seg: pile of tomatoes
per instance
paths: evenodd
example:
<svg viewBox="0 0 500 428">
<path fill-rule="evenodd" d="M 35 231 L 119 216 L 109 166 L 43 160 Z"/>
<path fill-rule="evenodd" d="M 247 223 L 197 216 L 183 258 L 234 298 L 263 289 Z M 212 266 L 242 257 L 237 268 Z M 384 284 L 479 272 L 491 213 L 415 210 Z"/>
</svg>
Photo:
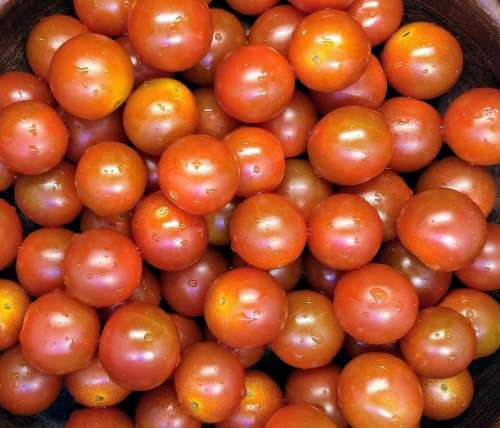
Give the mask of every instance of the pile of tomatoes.
<svg viewBox="0 0 500 428">
<path fill-rule="evenodd" d="M 402 26 L 403 0 L 292 0 L 279 6 L 277 0 L 228 0 L 224 7 L 209 7 L 206 0 L 73 0 L 77 18 L 60 15 L 46 16 L 34 26 L 27 41 L 27 58 L 33 72 L 9 71 L 0 77 L 0 257 L 0 406 L 15 415 L 31 415 L 48 409 L 65 386 L 77 404 L 65 428 L 200 428 L 202 423 L 229 428 L 416 428 L 423 416 L 439 420 L 457 417 L 469 406 L 475 386 L 467 368 L 474 359 L 494 354 L 500 346 L 500 305 L 488 292 L 500 289 L 500 225 L 486 222 L 496 203 L 496 182 L 488 167 L 500 163 L 500 89 L 474 88 L 455 98 L 442 116 L 429 101 L 445 94 L 457 83 L 463 69 L 463 54 L 457 39 L 443 27 L 424 21 Z M 289 366 L 291 374 L 280 388 L 273 373 L 252 369 L 266 352 Z M 133 392 L 141 392 L 135 409 L 117 406 Z M 331 363 L 338 354 L 350 357 L 343 368 Z M 388 83 L 397 94 L 387 100 Z M 24 235 L 21 218 L 30 231 Z"/>
</svg>

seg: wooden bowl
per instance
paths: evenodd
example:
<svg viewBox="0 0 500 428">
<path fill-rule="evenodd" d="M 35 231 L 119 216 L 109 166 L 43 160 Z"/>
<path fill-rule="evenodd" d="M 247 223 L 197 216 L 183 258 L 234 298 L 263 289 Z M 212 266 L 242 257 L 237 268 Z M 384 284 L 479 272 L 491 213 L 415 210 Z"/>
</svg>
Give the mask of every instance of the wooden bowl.
<svg viewBox="0 0 500 428">
<path fill-rule="evenodd" d="M 456 35 L 463 48 L 465 56 L 465 68 L 461 80 L 450 93 L 436 101 L 437 106 L 442 112 L 451 100 L 466 89 L 483 86 L 498 87 L 500 82 L 500 3 L 496 0 L 405 0 L 405 21 L 430 21 L 443 25 Z M 0 73 L 18 69 L 28 69 L 25 54 L 25 45 L 29 31 L 41 17 L 56 13 L 73 14 L 71 0 L 0 0 Z M 471 370 L 475 380 L 476 394 L 470 408 L 459 418 L 445 422 L 438 422 L 423 420 L 422 427 L 492 428 L 500 426 L 500 390 L 497 383 L 500 378 L 500 354 L 491 356 L 472 363 Z M 0 428 L 62 428 L 66 419 L 75 406 L 67 393 L 63 392 L 59 400 L 45 413 L 31 417 L 14 417 L 0 409 Z M 273 372 L 284 373 L 278 362 L 270 357 L 262 363 L 267 369 L 272 368 Z M 489 221 L 500 222 L 500 198 L 497 198 L 497 207 Z M 134 396 L 122 404 L 126 410 L 133 414 Z M 496 166 L 493 170 L 500 184 L 500 167 Z M 222 6 L 223 2 L 214 0 L 213 4 Z"/>
</svg>

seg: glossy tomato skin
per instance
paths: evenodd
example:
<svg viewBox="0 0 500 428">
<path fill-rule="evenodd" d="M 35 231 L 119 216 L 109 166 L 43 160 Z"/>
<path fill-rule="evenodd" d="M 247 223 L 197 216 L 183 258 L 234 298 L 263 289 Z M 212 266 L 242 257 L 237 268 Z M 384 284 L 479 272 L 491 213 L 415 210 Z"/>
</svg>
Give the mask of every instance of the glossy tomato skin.
<svg viewBox="0 0 500 428">
<path fill-rule="evenodd" d="M 191 416 L 205 423 L 213 423 L 225 420 L 232 414 L 246 393 L 245 388 L 244 371 L 239 361 L 232 353 L 213 342 L 200 342 L 190 347 L 184 355 L 174 375 L 175 388 L 181 405 Z"/>
<path fill-rule="evenodd" d="M 99 322 L 95 310 L 87 305 L 67 295 L 62 291 L 58 289 L 40 297 L 30 305 L 26 314 L 20 336 L 21 349 L 24 357 L 30 365 L 45 373 L 52 374 L 63 374 L 70 373 L 88 366 L 96 350 L 99 333 Z"/>
<path fill-rule="evenodd" d="M 265 270 L 273 269 L 290 263 L 297 259 L 303 251 L 306 241 L 306 224 L 299 210 L 283 196 L 269 193 L 266 193 L 250 197 L 238 205 L 232 216 L 230 226 L 231 245 L 232 249 L 249 264 L 258 268 Z"/>
<path fill-rule="evenodd" d="M 29 220 L 42 226 L 49 227 L 56 227 L 71 223 L 80 213 L 82 209 L 82 204 L 77 194 L 75 186 L 75 167 L 70 163 L 66 161 L 62 162 L 47 172 L 37 175 L 29 175 L 19 176 L 14 187 L 16 203 L 18 207 Z"/>
<path fill-rule="evenodd" d="M 140 284 L 142 271 L 142 262 L 139 252 L 134 244 L 130 239 L 111 229 L 93 229 L 74 237 L 67 250 L 64 259 L 64 282 L 68 293 L 89 305 L 96 307 L 104 307 L 122 302 L 130 296 L 136 287 Z"/>
<path fill-rule="evenodd" d="M 0 355 L 0 406 L 11 414 L 20 415 L 32 415 L 46 410 L 57 398 L 61 389 L 62 384 L 62 380 L 60 376 L 44 374 L 29 365 L 23 357 L 19 344 Z"/>
<path fill-rule="evenodd" d="M 303 19 L 294 32 L 289 50 L 289 59 L 299 80 L 310 89 L 325 92 L 337 91 L 345 88 L 359 80 L 367 66 L 370 58 L 370 43 L 368 37 L 359 23 L 346 12 L 330 9 L 326 9 L 315 12 Z"/>
<path fill-rule="evenodd" d="M 479 165 L 494 165 L 500 163 L 500 90 L 495 88 L 477 88 L 466 92 L 453 101 L 446 112 L 443 120 L 444 128 L 444 139 L 457 156 L 468 162 Z"/>
<path fill-rule="evenodd" d="M 349 424 L 361 428 L 371 428 L 410 427 L 417 426 L 422 415 L 423 407 L 423 401 L 422 392 L 416 375 L 403 361 L 389 354 L 381 353 L 368 353 L 359 356 L 350 361 L 341 373 L 338 390 L 340 407 Z"/>
<path fill-rule="evenodd" d="M 17 250 L 23 239 L 23 231 L 21 222 L 16 212 L 15 208 L 8 203 L 4 199 L 0 199 L 0 242 L 2 242 L 2 249 L 0 252 L 0 270 L 2 270 L 11 264 L 15 259 L 17 255 Z"/>
<path fill-rule="evenodd" d="M 209 236 L 209 244 L 217 247 L 230 245 L 230 221 L 233 213 L 240 201 L 238 197 L 229 202 L 222 208 L 205 216 L 206 223 L 208 228 Z"/>
<path fill-rule="evenodd" d="M 422 389 L 424 401 L 424 416 L 436 420 L 446 420 L 454 418 L 463 413 L 468 407 L 474 395 L 474 385 L 472 377 L 468 371 L 465 370 L 456 375 L 445 379 L 436 379 L 419 377 L 419 381 Z"/>
<path fill-rule="evenodd" d="M 481 250 L 486 240 L 486 221 L 479 207 L 466 196 L 454 190 L 442 188 L 435 190 L 429 190 L 415 195 L 400 212 L 397 222 L 397 230 L 399 238 L 402 244 L 425 264 L 433 270 L 448 272 L 458 270 L 474 260 Z"/>
<path fill-rule="evenodd" d="M 214 78 L 216 68 L 224 57 L 235 48 L 245 45 L 247 39 L 243 25 L 235 15 L 223 9 L 215 8 L 210 10 L 213 23 L 213 34 L 210 48 L 206 54 L 191 68 L 182 73 L 186 79 L 199 85 L 212 85 Z"/>
<path fill-rule="evenodd" d="M 63 276 L 63 262 L 66 251 L 74 235 L 71 230 L 60 228 L 41 228 L 29 234 L 19 247 L 16 262 L 16 271 L 18 279 L 23 288 L 32 296 L 37 297 L 52 291 L 56 289 L 64 287 Z"/>
<path fill-rule="evenodd" d="M 292 6 L 288 5 L 277 5 L 262 13 L 255 21 L 250 30 L 248 41 L 249 44 L 261 44 L 269 46 L 275 49 L 284 56 L 288 58 L 288 52 L 292 39 L 293 33 L 304 17 L 304 14 Z"/>
<path fill-rule="evenodd" d="M 345 334 L 337 320 L 330 300 L 316 292 L 304 290 L 288 293 L 288 317 L 284 329 L 279 337 L 271 343 L 272 350 L 282 361 L 293 367 L 304 369 L 320 367 L 330 363 L 340 349 L 344 340 Z M 307 320 L 306 324 L 303 320 Z"/>
<path fill-rule="evenodd" d="M 69 135 L 68 146 L 66 157 L 71 161 L 75 163 L 79 161 L 86 149 L 99 143 L 110 141 L 125 143 L 127 140 L 123 127 L 121 110 L 117 110 L 103 118 L 95 120 L 88 120 L 79 118 L 59 108 L 58 112 L 67 127 Z"/>
<path fill-rule="evenodd" d="M 236 194 L 241 197 L 248 197 L 254 194 L 273 191 L 282 181 L 285 171 L 285 161 L 283 148 L 279 140 L 272 133 L 261 128 L 253 127 L 240 127 L 226 136 L 223 141 L 231 151 L 237 161 L 240 172 L 239 184 Z"/>
<path fill-rule="evenodd" d="M 68 134 L 63 122 L 52 107 L 40 101 L 29 100 L 14 103 L 0 111 L 0 154 L 8 166 L 16 172 L 28 175 L 34 175 L 43 173 L 55 167 L 63 158 L 67 148 L 68 140 Z"/>
<path fill-rule="evenodd" d="M 394 140 L 394 153 L 389 165 L 393 169 L 398 172 L 410 172 L 418 170 L 426 166 L 435 159 L 442 147 L 442 122 L 438 111 L 431 105 L 417 99 L 398 97 L 387 101 L 381 106 L 381 111 L 391 130 Z"/>
<path fill-rule="evenodd" d="M 484 291 L 493 291 L 500 288 L 500 225 L 493 223 L 488 223 L 487 228 L 486 241 L 480 253 L 473 261 L 456 272 L 456 274 L 460 281 L 468 287 Z"/>
<path fill-rule="evenodd" d="M 92 229 L 105 228 L 112 229 L 128 237 L 131 235 L 130 230 L 131 213 L 129 212 L 113 216 L 105 217 L 99 216 L 87 208 L 84 208 L 80 220 L 80 229 L 82 233 Z"/>
<path fill-rule="evenodd" d="M 165 71 L 174 72 L 185 70 L 193 66 L 208 52 L 212 38 L 213 26 L 211 14 L 206 2 L 201 0 L 174 0 L 166 3 L 160 0 L 137 0 L 132 7 L 128 19 L 128 34 L 133 47 L 146 64 Z"/>
<path fill-rule="evenodd" d="M 204 314 L 207 325 L 211 332 L 224 343 L 232 347 L 254 348 L 268 344 L 277 338 L 283 330 L 287 316 L 287 305 L 286 294 L 277 281 L 268 274 L 257 269 L 248 267 L 242 267 L 230 271 L 219 276 L 208 289 L 205 299 L 204 308 Z"/>
<path fill-rule="evenodd" d="M 266 428 L 300 428 L 308 424 L 317 428 L 337 428 L 337 425 L 324 413 L 315 407 L 304 404 L 290 404 L 278 410 L 269 420 L 265 427 Z"/>
<path fill-rule="evenodd" d="M 87 27 L 77 19 L 70 16 L 62 15 L 51 15 L 41 19 L 32 29 L 29 35 L 26 48 L 26 54 L 28 62 L 34 73 L 46 80 L 48 80 L 50 65 L 56 50 L 63 44 L 70 39 L 78 35 L 88 32 Z"/>
<path fill-rule="evenodd" d="M 345 88 L 334 92 L 328 92 L 310 91 L 312 101 L 321 113 L 326 114 L 337 108 L 354 105 L 376 109 L 384 102 L 387 91 L 387 80 L 381 65 L 377 58 L 371 54 L 368 65 L 359 79 Z"/>
<path fill-rule="evenodd" d="M 407 278 L 396 270 L 386 265 L 373 263 L 356 270 L 345 273 L 339 281 L 334 294 L 334 304 L 335 314 L 341 326 L 347 333 L 356 338 L 371 344 L 381 344 L 392 343 L 404 336 L 413 325 L 417 317 L 418 309 L 418 295 Z"/>
<path fill-rule="evenodd" d="M 49 105 L 54 105 L 54 99 L 51 93 L 48 85 L 39 78 L 30 73 L 19 71 L 11 71 L 0 75 L 0 110 L 16 102 L 26 100 L 33 100 L 43 102 Z"/>
<path fill-rule="evenodd" d="M 181 406 L 178 400 L 173 384 L 168 382 L 150 391 L 143 393 L 140 398 L 135 411 L 135 421 L 138 428 L 166 428 L 170 427 L 179 428 L 201 428 L 201 423 L 190 416 Z"/>
<path fill-rule="evenodd" d="M 107 116 L 117 109 L 126 100 L 133 86 L 133 69 L 128 54 L 117 42 L 105 36 L 93 33 L 85 33 L 71 39 L 57 50 L 52 60 L 49 72 L 49 82 L 54 96 L 62 108 L 75 116 L 89 120 L 100 119 Z"/>
<path fill-rule="evenodd" d="M 93 32 L 113 37 L 119 36 L 127 32 L 127 20 L 131 2 L 128 0 L 108 0 L 104 2 L 95 2 L 92 0 L 73 0 L 73 5 L 79 19 L 84 24 Z"/>
<path fill-rule="evenodd" d="M 432 307 L 420 311 L 415 324 L 405 337 L 400 340 L 401 350 L 405 359 L 415 372 L 422 376 L 437 378 L 444 378 L 454 376 L 466 368 L 476 355 L 476 338 L 472 325 L 467 318 L 453 310 L 445 307 Z"/>
<path fill-rule="evenodd" d="M 7 166 L 5 162 L 1 156 L 0 157 L 0 192 L 3 191 L 7 190 L 14 182 L 16 177 L 14 171 Z"/>
<path fill-rule="evenodd" d="M 210 87 L 205 87 L 197 89 L 193 93 L 198 108 L 199 116 L 198 126 L 195 133 L 207 135 L 220 139 L 222 139 L 238 126 L 238 121 L 227 114 L 218 103 L 214 90 Z"/>
<path fill-rule="evenodd" d="M 422 308 L 433 306 L 446 294 L 451 284 L 452 276 L 452 272 L 441 272 L 435 271 L 425 265 L 416 257 L 411 253 L 398 241 L 394 240 L 383 245 L 377 256 L 377 261 L 387 265 L 397 270 L 409 280 L 417 293 L 419 301 L 419 306 Z"/>
<path fill-rule="evenodd" d="M 9 348 L 18 342 L 21 329 L 26 312 L 30 304 L 30 299 L 28 295 L 16 282 L 4 279 L 0 279 L 0 350 L 4 350 Z"/>
<path fill-rule="evenodd" d="M 441 26 L 428 22 L 414 22 L 402 27 L 392 35 L 385 45 L 381 59 L 388 81 L 395 90 L 404 96 L 425 100 L 435 98 L 449 91 L 459 79 L 463 68 L 463 55 L 461 47 L 456 38 Z"/>
<path fill-rule="evenodd" d="M 143 198 L 135 210 L 131 222 L 131 229 L 132 237 L 139 249 L 143 258 L 152 265 L 163 270 L 181 270 L 195 263 L 204 253 L 208 243 L 208 232 L 204 218 L 186 213 L 173 204 L 160 192 L 155 192 Z"/>
<path fill-rule="evenodd" d="M 280 0 L 253 0 L 249 1 L 245 0 L 228 0 L 227 3 L 235 10 L 240 13 L 244 15 L 259 15 L 267 9 L 275 5 Z"/>
<path fill-rule="evenodd" d="M 382 242 L 383 230 L 381 221 L 375 209 L 359 196 L 347 194 L 338 194 L 329 197 L 317 205 L 308 222 L 309 227 L 308 246 L 313 255 L 321 262 L 333 269 L 342 270 L 356 269 L 371 261 L 376 254 Z"/>
<path fill-rule="evenodd" d="M 282 111 L 292 99 L 295 86 L 295 77 L 288 61 L 279 52 L 265 45 L 249 45 L 235 49 L 224 58 L 218 66 L 215 74 L 214 85 L 215 92 L 220 104 L 229 115 L 245 123 L 260 123 L 271 119 Z M 227 82 L 233 82 L 228 86 Z"/>
<path fill-rule="evenodd" d="M 163 271 L 160 278 L 163 296 L 166 302 L 179 314 L 190 317 L 198 317 L 203 315 L 205 296 L 212 283 L 229 268 L 228 264 L 224 257 L 217 251 L 211 248 L 207 248 L 205 252 L 197 262 L 187 268 L 177 271 Z"/>
<path fill-rule="evenodd" d="M 196 130 L 198 119 L 198 113 L 196 103 L 192 92 L 183 84 L 175 79 L 167 78 L 158 78 L 146 82 L 134 91 L 127 101 L 123 115 L 124 128 L 130 140 L 139 150 L 152 155 L 159 156 L 173 141 L 191 134 Z"/>
<path fill-rule="evenodd" d="M 318 120 L 318 114 L 314 106 L 309 99 L 303 92 L 296 91 L 291 101 L 279 115 L 268 121 L 259 125 L 275 135 L 280 141 L 286 158 L 298 156 L 306 151 L 307 142 L 311 132 Z"/>
<path fill-rule="evenodd" d="M 74 400 L 83 405 L 89 407 L 107 407 L 115 405 L 122 401 L 129 395 L 130 391 L 115 383 L 104 369 L 98 358 L 95 356 L 89 366 L 78 371 L 66 375 L 64 382 Z"/>
<path fill-rule="evenodd" d="M 308 151 L 310 162 L 319 175 L 334 183 L 342 185 L 355 185 L 363 183 L 378 176 L 388 165 L 393 154 L 393 138 L 389 127 L 380 113 L 367 107 L 351 106 L 338 109 L 326 115 L 314 128 L 308 143 Z"/>
<path fill-rule="evenodd" d="M 304 253 L 304 273 L 305 279 L 309 288 L 331 298 L 333 297 L 333 293 L 338 281 L 342 274 L 342 272 L 331 268 L 319 261 L 309 250 Z"/>
<path fill-rule="evenodd" d="M 203 341 L 203 336 L 201 331 L 194 320 L 177 314 L 172 312 L 171 317 L 174 323 L 178 334 L 181 350 L 181 354 L 192 345 L 199 342 Z"/>
<path fill-rule="evenodd" d="M 73 411 L 65 425 L 65 428 L 85 428 L 89 427 L 96 428 L 106 428 L 110 427 L 117 428 L 133 428 L 133 422 L 122 410 L 116 407 L 111 407 L 107 408 L 99 409 L 86 408 Z"/>
<path fill-rule="evenodd" d="M 113 380 L 122 386 L 131 390 L 140 391 L 152 389 L 165 382 L 172 373 L 180 359 L 180 344 L 175 325 L 169 315 L 160 308 L 141 302 L 133 302 L 121 307 L 109 318 L 102 332 L 99 348 L 99 358 L 104 368 Z"/>
<path fill-rule="evenodd" d="M 484 167 L 472 165 L 454 156 L 452 156 L 438 161 L 427 168 L 419 177 L 416 188 L 417 193 L 427 190 L 444 187 L 458 191 L 466 195 L 479 206 L 486 217 L 492 212 L 496 204 L 496 181 L 492 174 Z"/>
<path fill-rule="evenodd" d="M 345 9 L 349 7 L 353 0 L 290 0 L 288 1 L 297 8 L 305 13 L 310 13 L 319 10 L 328 8 L 337 9 Z"/>
<path fill-rule="evenodd" d="M 477 338 L 476 358 L 484 357 L 495 353 L 500 347 L 500 305 L 493 297 L 481 291 L 468 289 L 457 289 L 450 292 L 439 305 L 455 310 L 467 318 L 473 326 Z"/>
<path fill-rule="evenodd" d="M 403 17 L 404 5 L 402 0 L 378 0 L 374 1 L 364 0 L 355 0 L 350 6 L 348 11 L 362 26 L 369 38 L 372 46 L 376 46 L 385 41 L 399 28 Z"/>
<path fill-rule="evenodd" d="M 279 387 L 271 377 L 264 373 L 256 370 L 250 370 L 245 372 L 245 381 L 246 395 L 241 402 L 239 406 L 233 414 L 225 420 L 216 424 L 216 428 L 245 428 L 249 427 L 258 428 L 264 428 L 268 420 L 277 410 L 283 406 L 283 394 Z"/>
<path fill-rule="evenodd" d="M 317 407 L 331 418 L 335 423 L 338 428 L 347 428 L 347 423 L 340 409 L 338 402 L 338 384 L 341 371 L 338 367 L 332 365 L 313 369 L 303 370 L 295 369 L 288 378 L 285 389 L 285 396 L 288 404 L 308 404 Z"/>
</svg>

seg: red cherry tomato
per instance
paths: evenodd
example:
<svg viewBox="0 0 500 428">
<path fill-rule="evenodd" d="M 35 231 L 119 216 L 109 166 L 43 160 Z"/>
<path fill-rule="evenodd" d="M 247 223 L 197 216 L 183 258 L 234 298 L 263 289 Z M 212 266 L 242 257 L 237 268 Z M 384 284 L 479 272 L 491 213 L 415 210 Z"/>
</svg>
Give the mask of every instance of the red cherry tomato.
<svg viewBox="0 0 500 428">
<path fill-rule="evenodd" d="M 308 251 L 304 255 L 304 271 L 305 279 L 309 288 L 320 293 L 332 298 L 334 290 L 343 272 L 331 268 L 321 262 Z"/>
<path fill-rule="evenodd" d="M 123 411 L 115 407 L 108 407 L 110 408 L 98 409 L 87 408 L 73 411 L 65 425 L 65 428 L 86 428 L 90 427 L 95 428 L 107 428 L 111 427 L 116 428 L 133 428 L 133 422 Z"/>
<path fill-rule="evenodd" d="M 151 155 L 144 153 L 140 153 L 146 167 L 147 173 L 146 193 L 151 193 L 160 190 L 158 172 L 159 157 Z"/>
<path fill-rule="evenodd" d="M 43 102 L 49 105 L 54 105 L 54 100 L 48 85 L 39 78 L 29 73 L 20 71 L 12 71 L 0 75 L 0 110 L 9 105 L 19 101 L 32 100 Z"/>
<path fill-rule="evenodd" d="M 104 1 L 84 0 L 73 0 L 73 5 L 79 19 L 93 32 L 103 34 L 112 37 L 119 36 L 127 32 L 127 19 L 129 14 L 130 4 L 130 0 L 108 0 Z"/>
<path fill-rule="evenodd" d="M 306 13 L 310 13 L 319 10 L 328 8 L 337 9 L 345 9 L 349 7 L 353 0 L 289 0 L 295 7 L 302 11 Z"/>
<path fill-rule="evenodd" d="M 338 428 L 336 424 L 324 413 L 313 406 L 302 404 L 292 404 L 281 408 L 271 417 L 265 427 L 266 428 L 300 428 L 309 425 L 318 428 Z"/>
<path fill-rule="evenodd" d="M 14 171 L 7 166 L 5 162 L 1 156 L 0 157 L 0 192 L 7 190 L 14 182 L 16 177 Z"/>
<path fill-rule="evenodd" d="M 216 211 L 205 216 L 206 223 L 208 228 L 209 236 L 209 244 L 216 246 L 225 246 L 230 245 L 230 221 L 233 213 L 240 199 L 236 198 L 226 204 L 223 208 Z"/>
<path fill-rule="evenodd" d="M 0 279 L 0 350 L 5 350 L 12 346 L 18 342 L 21 329 L 25 315 L 30 304 L 30 299 L 27 293 L 15 282 L 4 279 Z"/>
<path fill-rule="evenodd" d="M 182 353 L 193 344 L 203 341 L 203 336 L 201 331 L 194 320 L 174 313 L 171 314 L 171 316 L 176 328 L 180 342 L 181 352 Z"/>
<path fill-rule="evenodd" d="M 84 208 L 80 220 L 80 229 L 82 233 L 92 229 L 105 228 L 112 229 L 130 238 L 130 228 L 131 214 L 130 212 L 109 217 L 100 217 L 87 208 Z"/>
<path fill-rule="evenodd" d="M 259 15 L 267 9 L 275 5 L 280 0 L 227 0 L 227 3 L 235 10 L 240 13 L 244 15 Z"/>
<path fill-rule="evenodd" d="M 0 253 L 0 271 L 4 269 L 12 263 L 16 257 L 18 248 L 22 241 L 23 237 L 23 231 L 20 219 L 19 218 L 14 207 L 7 203 L 4 199 L 0 199 L 0 242 L 2 242 L 2 247 Z"/>
</svg>

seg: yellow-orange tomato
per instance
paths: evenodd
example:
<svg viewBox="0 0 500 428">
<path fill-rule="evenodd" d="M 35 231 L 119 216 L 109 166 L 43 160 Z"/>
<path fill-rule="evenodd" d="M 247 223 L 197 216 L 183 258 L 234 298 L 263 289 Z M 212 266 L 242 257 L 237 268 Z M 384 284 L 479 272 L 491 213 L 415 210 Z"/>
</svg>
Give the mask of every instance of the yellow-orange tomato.
<svg viewBox="0 0 500 428">
<path fill-rule="evenodd" d="M 10 280 L 0 279 L 0 350 L 4 350 L 12 346 L 18 341 L 24 317 L 30 303 L 30 299 L 27 293 L 16 283 Z"/>
</svg>

